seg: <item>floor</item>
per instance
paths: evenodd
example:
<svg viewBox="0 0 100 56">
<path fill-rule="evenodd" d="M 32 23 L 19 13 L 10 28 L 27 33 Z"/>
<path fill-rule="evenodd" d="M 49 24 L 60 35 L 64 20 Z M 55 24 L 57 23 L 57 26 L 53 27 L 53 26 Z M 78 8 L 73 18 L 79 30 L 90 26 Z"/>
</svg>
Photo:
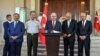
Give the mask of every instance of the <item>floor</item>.
<svg viewBox="0 0 100 56">
<path fill-rule="evenodd" d="M 91 56 L 100 56 L 100 36 L 92 36 L 91 39 Z M 45 45 L 42 45 L 40 42 L 40 40 L 38 46 L 39 46 L 38 49 L 38 56 L 46 56 L 46 52 Z M 27 48 L 26 44 L 27 46 L 26 41 L 26 37 L 25 35 L 23 44 L 22 49 L 22 54 L 21 52 L 22 56 L 27 56 Z M 63 53 L 64 49 L 63 48 L 63 38 L 61 38 L 60 41 L 59 56 L 64 56 Z M 2 53 L 4 52 L 2 52 L 4 44 L 4 41 L 1 35 L 0 44 L 0 56 L 2 56 Z M 75 51 L 74 49 L 75 52 L 75 56 L 77 56 L 77 40 L 75 43 Z"/>
</svg>

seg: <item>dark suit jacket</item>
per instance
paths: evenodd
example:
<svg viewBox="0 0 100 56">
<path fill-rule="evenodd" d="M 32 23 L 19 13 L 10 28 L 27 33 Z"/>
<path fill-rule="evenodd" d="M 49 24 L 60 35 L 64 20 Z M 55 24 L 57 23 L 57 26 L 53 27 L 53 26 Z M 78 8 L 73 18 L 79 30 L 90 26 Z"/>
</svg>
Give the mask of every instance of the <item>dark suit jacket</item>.
<svg viewBox="0 0 100 56">
<path fill-rule="evenodd" d="M 61 31 L 62 33 L 62 27 L 60 22 L 58 21 L 56 21 L 56 24 L 54 30 L 52 26 L 52 21 L 51 20 L 47 22 L 46 25 L 45 30 L 47 30 L 49 32 L 53 31 L 51 30 Z"/>
<path fill-rule="evenodd" d="M 7 31 L 8 33 L 9 24 L 11 24 L 7 21 L 3 23 L 4 33 L 4 40 L 9 40 L 9 39 L 8 36 L 9 38 Z"/>
<path fill-rule="evenodd" d="M 23 23 L 19 21 L 18 22 L 16 25 L 16 27 L 14 27 L 14 22 L 12 22 L 9 26 L 8 33 L 9 37 L 12 36 L 17 36 L 19 37 L 15 40 L 12 40 L 10 37 L 9 40 L 10 42 L 14 42 L 14 41 L 18 42 L 22 42 L 23 40 L 23 35 L 25 31 L 24 23 Z"/>
<path fill-rule="evenodd" d="M 64 21 L 62 25 L 62 30 L 64 34 L 71 34 L 71 36 L 75 36 L 75 34 L 77 30 L 77 24 L 76 20 L 72 19 L 71 20 L 69 27 L 68 28 L 67 20 Z"/>
<path fill-rule="evenodd" d="M 90 35 L 92 32 L 92 25 L 91 21 L 86 21 L 85 27 L 83 29 L 82 25 L 82 21 L 78 22 L 78 28 L 77 32 L 78 36 L 80 36 L 84 35 L 88 37 L 90 37 Z"/>
</svg>

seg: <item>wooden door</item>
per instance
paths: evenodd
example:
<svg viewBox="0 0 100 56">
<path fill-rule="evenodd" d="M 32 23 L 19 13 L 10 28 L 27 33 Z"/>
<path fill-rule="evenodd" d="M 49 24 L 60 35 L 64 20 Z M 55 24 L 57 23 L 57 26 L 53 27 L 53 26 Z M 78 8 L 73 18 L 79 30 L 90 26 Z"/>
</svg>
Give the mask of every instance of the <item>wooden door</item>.
<svg viewBox="0 0 100 56">
<path fill-rule="evenodd" d="M 64 15 L 65 15 L 66 12 L 71 12 L 73 14 L 73 18 L 77 20 L 79 19 L 79 15 L 81 11 L 82 12 L 88 11 L 89 13 L 90 9 L 90 0 L 86 1 L 88 0 L 47 0 L 48 2 L 48 17 L 49 17 L 51 12 L 56 12 L 58 16 L 58 18 L 59 18 Z M 41 8 L 40 10 L 42 13 L 43 9 L 44 0 L 41 0 L 40 3 L 40 8 Z"/>
</svg>

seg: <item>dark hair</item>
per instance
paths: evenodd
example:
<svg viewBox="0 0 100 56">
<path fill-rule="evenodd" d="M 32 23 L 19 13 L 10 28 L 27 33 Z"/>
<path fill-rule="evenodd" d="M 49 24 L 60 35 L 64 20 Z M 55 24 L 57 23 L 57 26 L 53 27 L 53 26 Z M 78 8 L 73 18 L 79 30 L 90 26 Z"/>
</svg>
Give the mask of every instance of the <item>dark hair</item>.
<svg viewBox="0 0 100 56">
<path fill-rule="evenodd" d="M 30 16 L 32 13 L 36 13 L 36 11 L 30 11 Z"/>
<path fill-rule="evenodd" d="M 14 13 L 13 16 L 16 15 L 21 16 L 17 13 Z"/>
<path fill-rule="evenodd" d="M 7 14 L 6 17 L 7 19 L 10 15 L 11 17 L 11 14 Z"/>
</svg>

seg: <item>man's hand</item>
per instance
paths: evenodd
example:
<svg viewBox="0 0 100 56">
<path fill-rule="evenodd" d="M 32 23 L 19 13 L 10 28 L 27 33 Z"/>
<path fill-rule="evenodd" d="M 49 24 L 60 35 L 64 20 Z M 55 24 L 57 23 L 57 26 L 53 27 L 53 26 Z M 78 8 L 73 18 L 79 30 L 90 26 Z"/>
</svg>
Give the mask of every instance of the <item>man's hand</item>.
<svg viewBox="0 0 100 56">
<path fill-rule="evenodd" d="M 83 40 L 83 37 L 81 36 L 78 37 L 82 40 Z"/>
<path fill-rule="evenodd" d="M 86 36 L 83 36 L 84 41 L 86 38 Z"/>
<path fill-rule="evenodd" d="M 79 37 L 81 40 L 85 40 L 86 38 L 86 36 L 81 36 Z"/>
<path fill-rule="evenodd" d="M 12 40 L 14 37 L 15 36 L 11 36 Z"/>
<path fill-rule="evenodd" d="M 19 37 L 17 36 L 11 36 L 12 39 L 15 40 Z"/>
<path fill-rule="evenodd" d="M 64 37 L 68 36 L 66 35 L 68 34 L 64 34 Z"/>
<path fill-rule="evenodd" d="M 69 37 L 71 37 L 71 34 L 66 35 Z"/>
<path fill-rule="evenodd" d="M 19 36 L 14 36 L 13 40 L 16 40 L 18 37 Z"/>
</svg>

